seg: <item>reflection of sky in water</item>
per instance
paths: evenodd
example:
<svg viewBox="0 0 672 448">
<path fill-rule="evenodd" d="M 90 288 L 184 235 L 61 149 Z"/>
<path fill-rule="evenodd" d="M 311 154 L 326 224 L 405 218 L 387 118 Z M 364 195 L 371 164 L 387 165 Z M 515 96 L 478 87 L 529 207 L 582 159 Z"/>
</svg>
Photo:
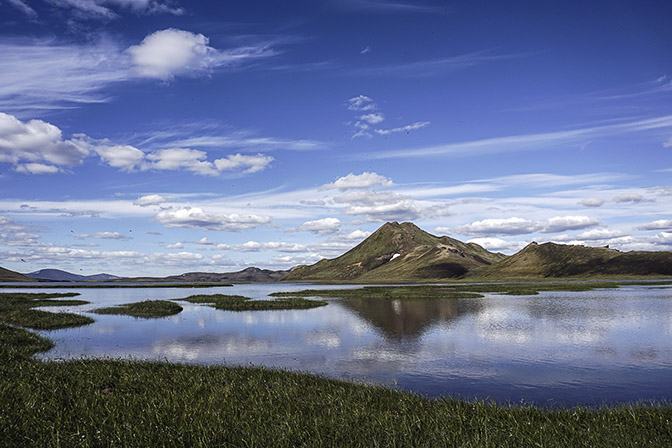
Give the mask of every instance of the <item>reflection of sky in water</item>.
<svg viewBox="0 0 672 448">
<path fill-rule="evenodd" d="M 523 297 L 489 295 L 482 299 L 398 301 L 331 300 L 329 306 L 308 310 L 228 312 L 182 302 L 185 311 L 169 318 L 146 320 L 120 316 L 92 315 L 97 322 L 85 327 L 43 333 L 57 344 L 44 358 L 78 358 L 84 356 L 153 359 L 202 364 L 261 365 L 304 371 L 371 383 L 391 385 L 432 395 L 453 394 L 468 397 L 491 398 L 500 401 L 533 401 L 544 404 L 570 403 L 594 403 L 660 398 L 672 399 L 672 302 L 672 288 L 625 287 L 618 290 L 583 292 L 555 292 Z M 199 293 L 239 294 L 259 299 L 276 290 L 305 289 L 307 285 L 238 285 L 232 288 L 192 289 L 81 289 L 81 298 L 93 304 L 62 309 L 78 312 L 98 307 L 151 299 L 172 299 Z"/>
</svg>

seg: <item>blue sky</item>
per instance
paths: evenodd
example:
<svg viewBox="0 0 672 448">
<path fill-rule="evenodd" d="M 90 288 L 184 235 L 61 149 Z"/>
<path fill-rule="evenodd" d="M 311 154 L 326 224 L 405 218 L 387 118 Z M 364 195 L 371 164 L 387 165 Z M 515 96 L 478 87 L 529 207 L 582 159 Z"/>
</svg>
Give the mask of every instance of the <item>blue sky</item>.
<svg viewBox="0 0 672 448">
<path fill-rule="evenodd" d="M 0 27 L 0 266 L 22 272 L 54 267 L 82 274 L 105 272 L 124 276 L 177 274 L 190 271 L 230 272 L 250 266 L 282 269 L 340 255 L 387 221 L 412 221 L 431 233 L 477 242 L 488 249 L 511 254 L 533 241 L 615 247 L 621 250 L 672 250 L 672 2 L 395 2 L 379 0 L 248 2 L 182 2 L 175 0 L 1 0 Z"/>
</svg>

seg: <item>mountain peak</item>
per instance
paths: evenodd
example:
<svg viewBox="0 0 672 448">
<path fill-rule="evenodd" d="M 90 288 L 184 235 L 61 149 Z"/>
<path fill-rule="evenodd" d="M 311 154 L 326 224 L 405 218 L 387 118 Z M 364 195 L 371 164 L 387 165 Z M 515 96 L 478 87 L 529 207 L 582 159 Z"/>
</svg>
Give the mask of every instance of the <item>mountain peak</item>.
<svg viewBox="0 0 672 448">
<path fill-rule="evenodd" d="M 329 260 L 323 260 L 311 266 L 301 266 L 294 269 L 283 280 L 291 281 L 316 280 L 367 281 L 406 281 L 460 277 L 473 268 L 493 263 L 505 257 L 500 254 L 494 254 L 475 244 L 466 244 L 448 237 L 437 237 L 426 232 L 410 222 L 399 223 L 395 221 L 385 223 L 367 238 L 355 247 L 339 257 Z"/>
</svg>

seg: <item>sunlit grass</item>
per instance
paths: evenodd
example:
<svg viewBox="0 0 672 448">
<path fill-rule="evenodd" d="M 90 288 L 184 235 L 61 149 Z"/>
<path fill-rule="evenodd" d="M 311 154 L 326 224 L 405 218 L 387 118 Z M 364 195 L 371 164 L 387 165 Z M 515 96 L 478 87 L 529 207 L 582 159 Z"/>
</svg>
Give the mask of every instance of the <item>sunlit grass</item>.
<svg viewBox="0 0 672 448">
<path fill-rule="evenodd" d="M 296 309 L 308 309 L 327 305 L 329 302 L 314 300 L 309 300 L 298 297 L 283 298 L 272 300 L 253 300 L 247 297 L 236 295 L 226 295 L 216 294 L 214 295 L 196 295 L 180 299 L 178 299 L 192 303 L 208 305 L 220 310 L 237 311 L 285 310 Z"/>
<path fill-rule="evenodd" d="M 60 306 L 76 306 L 89 303 L 82 300 L 53 300 L 57 298 L 73 297 L 80 294 L 74 293 L 39 293 L 35 294 L 25 293 L 0 293 L 0 322 L 40 330 L 49 330 L 86 325 L 95 321 L 91 318 L 74 313 L 52 312 L 33 309 L 37 307 Z"/>
</svg>

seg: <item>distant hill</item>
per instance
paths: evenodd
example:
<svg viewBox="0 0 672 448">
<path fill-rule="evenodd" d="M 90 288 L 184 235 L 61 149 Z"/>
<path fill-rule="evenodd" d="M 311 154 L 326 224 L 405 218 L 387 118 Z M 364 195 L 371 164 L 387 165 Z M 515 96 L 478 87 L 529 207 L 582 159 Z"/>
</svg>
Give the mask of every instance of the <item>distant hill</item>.
<svg viewBox="0 0 672 448">
<path fill-rule="evenodd" d="M 138 282 L 167 282 L 198 283 L 270 283 L 275 282 L 284 277 L 290 271 L 281 270 L 277 271 L 250 267 L 240 271 L 227 273 L 192 272 L 183 274 L 165 277 L 147 277 L 129 278 L 123 279 L 123 281 Z"/>
<path fill-rule="evenodd" d="M 44 269 L 29 273 L 24 275 L 36 280 L 49 281 L 107 281 L 120 279 L 120 277 L 108 274 L 98 274 L 85 276 L 71 273 L 69 272 L 56 269 Z"/>
<path fill-rule="evenodd" d="M 517 253 L 494 265 L 475 270 L 471 273 L 473 277 L 496 280 L 503 279 L 590 277 L 663 276 L 672 276 L 672 252 L 649 252 L 639 251 L 623 252 L 605 247 L 591 247 L 550 243 L 538 244 L 533 242 Z"/>
<path fill-rule="evenodd" d="M 0 266 L 0 282 L 34 282 L 35 280 L 24 275 L 10 270 L 5 269 Z"/>
<path fill-rule="evenodd" d="M 461 278 L 474 269 L 493 264 L 506 258 L 504 254 L 493 253 L 474 243 L 464 243 L 446 236 L 440 237 L 429 234 L 411 223 L 388 222 L 382 226 L 357 246 L 339 257 L 330 260 L 324 259 L 313 265 L 296 266 L 282 281 L 345 281 L 368 282 L 388 282 L 430 280 L 437 280 L 451 278 Z"/>
</svg>

